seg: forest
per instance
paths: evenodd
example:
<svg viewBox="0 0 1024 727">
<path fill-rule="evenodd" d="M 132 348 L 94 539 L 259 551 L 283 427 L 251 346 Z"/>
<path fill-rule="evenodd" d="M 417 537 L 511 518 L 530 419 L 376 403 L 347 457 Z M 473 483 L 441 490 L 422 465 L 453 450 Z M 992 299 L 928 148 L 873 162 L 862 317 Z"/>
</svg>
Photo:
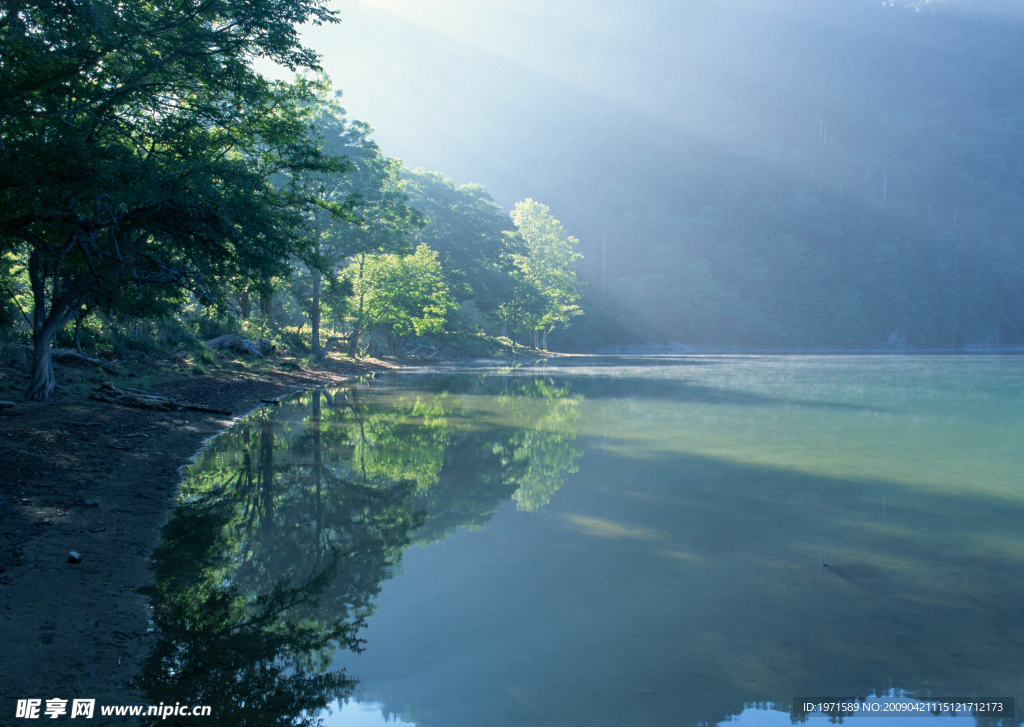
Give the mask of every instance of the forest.
<svg viewBox="0 0 1024 727">
<path fill-rule="evenodd" d="M 322 359 L 328 352 L 400 354 L 449 346 L 476 356 L 532 348 L 589 351 L 617 344 L 679 343 L 706 349 L 943 348 L 1014 346 L 1024 342 L 1024 305 L 1020 13 L 1001 3 L 887 2 L 704 3 L 680 12 L 674 3 L 646 0 L 630 11 L 602 2 L 588 4 L 603 20 L 571 43 L 598 46 L 601 65 L 573 82 L 521 72 L 517 86 L 494 85 L 509 69 L 485 72 L 492 105 L 456 114 L 439 94 L 436 111 L 421 107 L 425 124 L 448 112 L 447 169 L 410 168 L 378 146 L 369 123 L 349 118 L 316 50 L 305 46 L 297 28 L 335 28 L 342 14 L 325 2 L 118 4 L 97 1 L 6 4 L 0 9 L 0 328 L 6 358 L 27 357 L 32 373 L 28 398 L 46 401 L 55 389 L 51 351 L 93 359 L 102 352 L 186 348 L 201 356 L 205 342 L 230 334 Z M 381 43 L 381 60 L 442 78 L 438 63 L 456 64 L 452 83 L 482 84 L 465 69 L 498 63 L 457 46 L 415 64 L 386 43 L 404 43 L 411 53 L 439 40 L 387 32 L 360 42 Z M 391 91 L 395 110 L 416 99 L 410 76 Z M 552 34 L 573 15 L 572 3 L 543 17 Z M 290 80 L 274 80 L 257 69 L 257 60 L 291 70 Z M 480 184 L 452 180 L 479 172 L 497 195 Z"/>
<path fill-rule="evenodd" d="M 543 204 L 527 198 L 506 215 L 480 185 L 456 185 L 441 173 L 405 168 L 378 148 L 367 124 L 347 119 L 313 52 L 299 45 L 297 23 L 337 23 L 337 13 L 321 1 L 279 3 L 127 4 L 61 2 L 4 8 L 0 20 L 6 50 L 0 69 L 0 240 L 3 331 L 8 349 L 32 351 L 28 399 L 47 401 L 56 388 L 52 360 L 56 343 L 61 354 L 102 365 L 95 352 L 166 347 L 205 349 L 204 338 L 249 347 L 282 345 L 322 360 L 336 344 L 351 354 L 384 350 L 398 356 L 410 338 L 439 337 L 483 350 L 515 346 L 517 337 L 543 347 L 548 333 L 579 314 L 575 243 Z M 258 56 L 304 72 L 290 82 L 269 81 L 251 67 Z"/>
</svg>

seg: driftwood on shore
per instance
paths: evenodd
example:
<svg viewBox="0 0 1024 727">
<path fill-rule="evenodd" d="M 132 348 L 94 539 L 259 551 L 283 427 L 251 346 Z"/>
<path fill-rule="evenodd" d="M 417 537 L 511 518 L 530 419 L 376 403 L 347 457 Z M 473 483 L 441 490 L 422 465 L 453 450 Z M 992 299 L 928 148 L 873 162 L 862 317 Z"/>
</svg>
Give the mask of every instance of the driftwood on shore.
<svg viewBox="0 0 1024 727">
<path fill-rule="evenodd" d="M 110 382 L 104 382 L 90 395 L 90 399 L 127 406 L 162 411 L 178 411 L 187 410 L 226 415 L 231 415 L 230 411 L 208 406 L 184 402 L 152 394 L 141 390 L 125 388 L 119 389 Z"/>
<path fill-rule="evenodd" d="M 204 342 L 205 345 L 211 348 L 216 349 L 228 348 L 237 352 L 252 355 L 261 358 L 265 355 L 274 351 L 275 347 L 273 343 L 267 339 L 262 339 L 258 342 L 243 338 L 236 334 L 227 334 Z"/>
</svg>

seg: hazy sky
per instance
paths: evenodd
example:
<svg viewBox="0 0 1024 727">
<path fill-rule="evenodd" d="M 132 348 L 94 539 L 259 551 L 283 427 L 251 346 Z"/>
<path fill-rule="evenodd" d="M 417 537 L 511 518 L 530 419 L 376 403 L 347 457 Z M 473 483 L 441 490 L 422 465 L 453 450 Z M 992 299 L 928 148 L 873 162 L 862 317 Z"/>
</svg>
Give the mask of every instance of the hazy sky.
<svg viewBox="0 0 1024 727">
<path fill-rule="evenodd" d="M 567 183 L 551 148 L 596 144 L 592 153 L 616 158 L 658 154 L 648 141 L 635 149 L 630 137 L 641 128 L 646 139 L 677 139 L 759 163 L 786 164 L 788 156 L 752 138 L 774 133 L 801 113 L 809 134 L 817 134 L 818 117 L 828 117 L 832 77 L 862 63 L 866 75 L 893 73 L 896 67 L 870 67 L 866 57 L 889 44 L 896 55 L 905 41 L 889 35 L 883 21 L 863 39 L 877 48 L 862 53 L 856 48 L 835 46 L 821 33 L 822 23 L 840 28 L 847 9 L 872 3 L 867 0 L 558 0 L 336 0 L 342 23 L 305 29 L 304 41 L 323 55 L 323 66 L 343 94 L 350 116 L 371 123 L 384 153 L 401 158 L 410 166 L 426 166 L 462 182 L 482 182 L 507 209 L 518 200 Z M 793 118 L 780 119 L 773 105 L 793 89 L 811 89 L 821 99 L 804 108 L 785 110 Z M 976 12 L 1020 12 L 1018 0 L 974 0 L 966 5 Z M 828 131 L 843 144 L 844 119 L 835 118 Z M 934 4 L 906 0 L 927 16 Z"/>
<path fill-rule="evenodd" d="M 507 205 L 531 193 L 520 183 L 514 183 L 488 160 L 489 148 L 505 156 L 511 143 L 527 149 L 535 135 L 573 135 L 586 120 L 585 106 L 623 106 L 634 115 L 664 117 L 666 109 L 637 104 L 636 93 L 654 90 L 650 83 L 664 79 L 689 84 L 707 111 L 726 103 L 694 69 L 710 62 L 753 63 L 742 51 L 730 51 L 731 59 L 717 43 L 730 14 L 706 20 L 706 4 L 694 3 L 683 12 L 666 13 L 660 2 L 645 8 L 635 3 L 574 1 L 549 3 L 515 0 L 472 2 L 468 0 L 346 0 L 335 5 L 341 12 L 342 24 L 306 29 L 303 40 L 322 54 L 324 68 L 344 94 L 344 103 L 351 116 L 370 122 L 377 130 L 375 137 L 387 154 L 403 158 L 409 166 L 427 166 L 452 176 L 459 182 L 476 181 L 487 185 Z M 681 22 L 702 30 L 677 39 L 672 32 Z M 699 115 L 679 109 L 668 113 L 691 124 Z"/>
</svg>

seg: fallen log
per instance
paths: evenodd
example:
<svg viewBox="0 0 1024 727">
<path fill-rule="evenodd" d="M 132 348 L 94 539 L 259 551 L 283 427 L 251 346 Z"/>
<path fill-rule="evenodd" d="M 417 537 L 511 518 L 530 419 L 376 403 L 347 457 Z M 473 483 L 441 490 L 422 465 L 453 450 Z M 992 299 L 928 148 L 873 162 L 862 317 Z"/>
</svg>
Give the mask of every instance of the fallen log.
<svg viewBox="0 0 1024 727">
<path fill-rule="evenodd" d="M 161 411 L 176 411 L 189 410 L 224 415 L 231 415 L 231 411 L 203 405 L 189 403 L 151 394 L 140 390 L 130 389 L 119 389 L 110 382 L 105 382 L 90 394 L 90 398 L 95 400 L 132 407 Z"/>
<path fill-rule="evenodd" d="M 0 409 L 8 408 L 12 408 L 16 406 L 17 405 L 13 402 L 7 401 L 0 401 Z"/>
</svg>

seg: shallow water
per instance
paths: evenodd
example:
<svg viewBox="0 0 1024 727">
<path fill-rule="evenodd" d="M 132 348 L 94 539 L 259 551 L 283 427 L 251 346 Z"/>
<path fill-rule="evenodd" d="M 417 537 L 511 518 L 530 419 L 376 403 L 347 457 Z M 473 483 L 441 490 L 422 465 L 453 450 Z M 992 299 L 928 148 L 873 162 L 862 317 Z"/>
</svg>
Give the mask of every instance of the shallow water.
<svg viewBox="0 0 1024 727">
<path fill-rule="evenodd" d="M 1021 482 L 1024 405 L 1024 358 L 1009 356 L 694 356 L 579 359 L 566 364 L 403 375 L 300 396 L 251 416 L 208 446 L 190 472 L 158 558 L 157 615 L 164 637 L 146 672 L 150 697 L 213 705 L 219 724 L 284 724 L 301 715 L 335 725 L 383 724 L 385 719 L 420 725 L 678 725 L 789 720 L 794 699 L 904 694 L 922 699 L 1004 698 L 1024 694 L 1024 489 Z M 331 645 L 365 639 L 360 654 Z"/>
</svg>

